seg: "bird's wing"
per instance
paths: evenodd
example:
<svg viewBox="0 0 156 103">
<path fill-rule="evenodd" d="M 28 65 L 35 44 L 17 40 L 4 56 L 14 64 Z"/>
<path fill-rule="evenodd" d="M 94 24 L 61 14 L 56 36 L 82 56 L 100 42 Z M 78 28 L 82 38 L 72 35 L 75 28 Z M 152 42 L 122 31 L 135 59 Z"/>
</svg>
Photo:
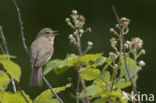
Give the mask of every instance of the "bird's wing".
<svg viewBox="0 0 156 103">
<path fill-rule="evenodd" d="M 36 67 L 39 67 L 43 65 L 47 62 L 48 62 L 51 57 L 53 53 L 53 46 L 49 41 L 49 40 L 43 37 L 41 37 L 37 39 L 32 43 L 31 48 L 31 52 L 30 50 L 31 54 L 30 52 L 31 57 L 30 55 L 31 59 L 31 63 Z"/>
</svg>

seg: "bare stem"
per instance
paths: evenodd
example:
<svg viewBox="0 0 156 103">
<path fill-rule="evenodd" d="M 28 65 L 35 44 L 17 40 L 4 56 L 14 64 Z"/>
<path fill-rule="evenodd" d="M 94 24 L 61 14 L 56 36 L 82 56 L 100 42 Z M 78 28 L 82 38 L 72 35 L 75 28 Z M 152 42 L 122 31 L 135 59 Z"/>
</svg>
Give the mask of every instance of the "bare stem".
<svg viewBox="0 0 156 103">
<path fill-rule="evenodd" d="M 76 91 L 76 103 L 79 103 L 79 98 L 78 95 L 79 97 L 79 93 L 80 81 L 80 76 L 78 72 L 78 74 L 77 86 Z"/>
<path fill-rule="evenodd" d="M 22 91 L 18 83 L 18 87 L 19 91 L 27 103 L 30 103 Z"/>
<path fill-rule="evenodd" d="M 22 22 L 20 10 L 16 2 L 16 0 L 12 0 L 16 8 L 18 16 L 19 22 L 21 33 L 22 42 L 25 50 L 28 55 L 29 55 L 29 50 L 26 44 L 25 40 L 26 40 L 24 36 L 24 31 L 23 30 L 24 26 L 23 28 L 23 22 Z M 43 79 L 48 86 L 52 93 L 53 94 L 57 97 L 56 98 L 61 102 L 59 103 L 63 103 L 63 102 L 60 98 L 54 91 L 52 87 L 49 82 L 48 82 L 44 76 L 43 74 Z"/>
<path fill-rule="evenodd" d="M 19 8 L 16 2 L 16 0 L 12 0 L 16 8 L 18 16 L 20 28 L 21 35 L 24 48 L 29 56 L 29 50 L 26 44 L 25 40 L 26 40 L 24 36 L 24 33 L 23 28 L 24 30 L 23 23 L 21 17 L 20 9 Z"/>
<path fill-rule="evenodd" d="M 64 103 L 61 98 L 57 95 L 50 84 L 46 79 L 44 75 L 43 74 L 43 79 L 49 88 L 52 93 L 53 94 L 54 94 L 57 99 L 58 99 L 60 103 Z"/>
<path fill-rule="evenodd" d="M 7 46 L 6 40 L 4 35 L 2 26 L 0 26 L 0 33 L 1 33 L 1 36 L 3 41 L 3 45 L 4 45 L 5 51 L 2 49 L 3 53 L 9 55 L 8 48 Z M 15 85 L 15 82 L 13 78 L 10 76 L 11 82 L 12 82 L 13 89 L 15 93 L 18 91 L 16 90 L 16 85 Z M 7 59 L 10 60 L 10 58 Z M 1 48 L 2 48 L 2 47 Z"/>
<path fill-rule="evenodd" d="M 124 45 L 125 44 L 125 40 L 124 35 L 121 28 L 122 28 L 120 24 L 120 19 L 118 15 L 114 6 L 113 7 L 113 11 L 115 16 L 120 28 L 120 32 L 122 41 L 122 46 L 124 57 L 124 62 L 127 73 L 131 83 L 133 90 L 134 93 L 137 93 L 136 89 L 133 82 L 131 77 L 130 76 L 130 75 L 127 64 L 126 50 L 126 49 Z"/>
<path fill-rule="evenodd" d="M 87 103 L 90 103 L 87 93 L 85 82 L 85 80 L 81 77 L 79 76 L 78 80 L 79 79 L 80 79 L 82 86 L 84 90 L 85 98 Z M 77 34 L 78 50 L 79 54 L 80 57 L 84 55 L 82 51 L 81 44 L 81 38 L 79 34 Z M 81 67 L 81 64 L 78 70 L 78 75 L 80 75 L 80 72 L 79 71 Z M 78 86 L 77 89 L 79 88 Z M 78 95 L 77 98 L 78 100 Z"/>
</svg>

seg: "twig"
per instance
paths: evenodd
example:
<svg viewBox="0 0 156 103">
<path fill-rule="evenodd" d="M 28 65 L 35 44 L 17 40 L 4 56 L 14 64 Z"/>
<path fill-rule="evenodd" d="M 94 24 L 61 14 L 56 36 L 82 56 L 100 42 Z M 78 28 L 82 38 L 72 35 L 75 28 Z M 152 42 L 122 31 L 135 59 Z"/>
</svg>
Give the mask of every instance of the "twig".
<svg viewBox="0 0 156 103">
<path fill-rule="evenodd" d="M 29 50 L 26 44 L 25 40 L 26 40 L 24 36 L 24 31 L 23 30 L 24 26 L 23 28 L 23 22 L 22 22 L 20 10 L 16 2 L 16 0 L 12 0 L 16 8 L 18 16 L 19 22 L 21 33 L 22 42 L 25 50 L 28 55 L 29 55 Z M 43 79 L 48 86 L 51 91 L 56 97 L 60 102 L 60 103 L 64 103 L 63 102 L 60 98 L 58 95 L 57 97 L 57 95 L 54 91 L 52 87 L 49 82 L 48 82 L 44 76 L 43 74 Z"/>
<path fill-rule="evenodd" d="M 43 79 L 51 91 L 59 101 L 60 103 L 64 103 L 61 98 L 57 95 L 50 84 L 46 79 L 44 75 L 43 74 Z"/>
<path fill-rule="evenodd" d="M 90 103 L 87 93 L 85 82 L 85 80 L 81 77 L 79 76 L 80 78 L 81 83 L 84 90 L 84 92 L 85 98 L 87 103 Z M 81 44 L 81 40 L 80 35 L 77 35 L 78 49 L 79 55 L 80 57 L 84 55 L 82 51 Z M 78 69 L 78 75 L 81 75 L 80 74 L 79 70 Z M 81 64 L 80 67 L 79 69 L 81 68 Z M 79 88 L 78 86 L 77 88 Z M 78 77 L 78 79 L 79 79 L 79 78 Z"/>
<path fill-rule="evenodd" d="M 130 75 L 130 73 L 128 69 L 127 63 L 126 50 L 125 45 L 124 47 L 125 41 L 124 35 L 121 29 L 120 20 L 120 19 L 116 11 L 115 6 L 112 7 L 112 8 L 115 16 L 120 28 L 120 32 L 122 39 L 122 45 L 124 57 L 124 62 L 127 73 L 131 83 L 133 90 L 134 93 L 136 93 L 136 90 L 134 84 Z"/>
<path fill-rule="evenodd" d="M 24 30 L 23 23 L 21 17 L 20 9 L 19 8 L 16 2 L 16 0 L 12 0 L 16 8 L 18 16 L 20 28 L 22 40 L 24 48 L 29 56 L 29 50 L 26 44 L 25 40 L 26 40 L 24 36 L 24 33 L 23 28 Z"/>
<path fill-rule="evenodd" d="M 27 103 L 30 103 L 22 91 L 18 83 L 18 87 L 19 91 Z"/>
<path fill-rule="evenodd" d="M 6 40 L 3 32 L 3 27 L 2 26 L 0 26 L 0 33 L 1 33 L 1 36 L 3 41 L 3 44 L 5 48 L 5 51 L 3 51 L 5 54 L 9 55 L 8 48 L 7 46 Z M 15 85 L 15 82 L 14 79 L 10 76 L 14 92 L 16 93 L 18 91 L 16 90 L 16 85 Z M 8 60 L 10 60 L 10 58 L 8 57 Z M 2 47 L 1 47 L 2 48 Z M 3 49 L 2 50 L 3 50 Z"/>
<path fill-rule="evenodd" d="M 80 81 L 80 76 L 78 72 L 78 78 L 76 91 L 76 103 L 79 103 L 79 93 Z"/>
</svg>

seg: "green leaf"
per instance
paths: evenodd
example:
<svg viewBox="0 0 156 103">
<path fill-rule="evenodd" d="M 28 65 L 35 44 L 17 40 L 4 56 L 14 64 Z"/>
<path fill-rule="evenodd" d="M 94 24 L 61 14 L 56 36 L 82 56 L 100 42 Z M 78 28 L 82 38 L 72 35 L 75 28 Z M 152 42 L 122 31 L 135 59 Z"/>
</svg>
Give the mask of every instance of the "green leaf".
<svg viewBox="0 0 156 103">
<path fill-rule="evenodd" d="M 6 70 L 9 75 L 17 81 L 19 82 L 20 81 L 21 71 L 20 67 L 15 63 L 9 60 L 5 59 L 1 59 L 0 62 L 3 66 L 5 70 Z"/>
<path fill-rule="evenodd" d="M 20 92 L 15 93 L 7 92 L 0 92 L 0 101 L 3 103 L 27 103 L 27 102 L 23 97 Z M 24 93 L 24 94 L 29 102 L 30 103 L 32 103 L 31 98 L 30 100 L 29 96 Z"/>
<path fill-rule="evenodd" d="M 56 74 L 60 74 L 64 72 L 70 68 L 71 67 L 67 64 L 74 59 L 75 57 L 76 59 L 76 55 L 72 54 L 70 56 L 69 54 L 65 60 L 62 60 L 58 59 L 49 61 L 46 65 L 44 69 L 44 73 L 43 71 L 44 75 L 45 75 L 51 71 L 53 71 L 51 70 L 55 71 Z"/>
<path fill-rule="evenodd" d="M 84 68 L 84 69 L 80 71 L 80 73 L 81 71 L 80 76 L 86 80 L 93 80 L 99 76 L 100 76 L 100 70 L 92 68 Z"/>
<path fill-rule="evenodd" d="M 48 101 L 56 101 L 56 102 L 57 103 L 57 101 L 58 100 L 53 99 L 53 95 L 54 96 L 49 89 L 43 92 L 38 96 L 37 96 L 33 102 L 34 103 L 55 103 L 55 102 L 45 102 Z M 65 86 L 52 89 L 56 92 L 54 93 L 58 93 L 65 90 L 67 88 L 71 87 L 71 84 L 68 84 Z M 60 102 L 58 102 L 58 103 L 59 103 Z"/>
<path fill-rule="evenodd" d="M 86 88 L 87 92 L 87 95 L 90 99 L 95 97 L 99 92 L 98 91 L 98 86 L 94 84 L 91 85 Z M 84 90 L 80 93 L 80 97 L 81 99 L 85 97 Z"/>
<path fill-rule="evenodd" d="M 94 83 L 100 85 L 102 85 L 106 83 L 107 83 L 107 85 L 110 80 L 110 78 L 111 76 L 109 71 L 106 71 L 104 72 L 98 77 L 94 80 Z"/>
<path fill-rule="evenodd" d="M 96 100 L 92 103 L 107 103 L 106 99 L 105 98 L 101 98 Z"/>
<path fill-rule="evenodd" d="M 127 60 L 127 65 L 130 75 L 131 79 L 137 72 L 137 67 L 136 62 L 132 59 L 128 57 Z M 120 77 L 125 76 L 128 81 L 129 79 L 125 66 L 124 59 L 123 61 L 122 59 L 121 64 L 120 70 L 121 69 Z"/>
<path fill-rule="evenodd" d="M 11 58 L 17 58 L 15 56 L 5 55 L 0 55 L 0 59 L 4 59 Z"/>
<path fill-rule="evenodd" d="M 91 65 L 93 61 L 93 65 L 95 61 L 102 56 L 103 53 L 98 53 L 96 54 L 88 54 L 84 56 L 80 57 L 77 57 L 71 61 L 70 61 L 68 65 L 71 66 L 80 66 L 80 64 L 83 65 Z"/>
<path fill-rule="evenodd" d="M 107 59 L 108 58 L 102 56 L 98 58 L 95 62 L 95 64 L 97 64 L 99 66 L 103 65 L 106 61 Z"/>
<path fill-rule="evenodd" d="M 0 91 L 4 91 L 7 87 L 10 81 L 10 79 L 7 74 L 3 71 L 0 70 Z"/>
<path fill-rule="evenodd" d="M 67 69 L 68 69 L 67 64 L 63 61 L 65 60 L 61 60 L 58 59 L 54 60 L 53 60 L 47 63 L 44 69 L 44 75 L 45 75 L 51 71 L 52 70 L 54 70 L 56 74 L 59 74 L 63 72 Z"/>
<path fill-rule="evenodd" d="M 123 89 L 127 87 L 131 86 L 131 82 L 124 79 L 120 79 L 114 86 L 114 89 L 117 88 Z"/>
</svg>

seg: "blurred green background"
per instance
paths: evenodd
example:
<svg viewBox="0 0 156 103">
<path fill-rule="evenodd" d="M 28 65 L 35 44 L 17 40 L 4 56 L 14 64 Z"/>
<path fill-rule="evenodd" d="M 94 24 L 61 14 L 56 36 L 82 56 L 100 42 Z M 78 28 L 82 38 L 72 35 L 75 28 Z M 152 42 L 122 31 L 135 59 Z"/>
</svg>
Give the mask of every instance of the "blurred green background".
<svg viewBox="0 0 156 103">
<path fill-rule="evenodd" d="M 16 0 L 20 8 L 24 25 L 24 29 L 27 45 L 30 46 L 32 42 L 35 38 L 39 30 L 45 27 L 49 27 L 55 30 L 58 30 L 60 35 L 55 40 L 55 51 L 52 59 L 61 59 L 65 58 L 66 54 L 69 53 L 75 52 L 74 48 L 70 44 L 68 39 L 68 35 L 72 32 L 71 28 L 65 23 L 65 18 L 71 14 L 71 10 L 78 10 L 80 14 L 83 14 L 87 19 L 86 23 L 86 27 L 91 27 L 93 32 L 85 34 L 82 43 L 83 47 L 85 47 L 88 40 L 92 41 L 94 44 L 93 49 L 88 53 L 104 52 L 104 56 L 108 56 L 109 51 L 111 50 L 109 40 L 114 35 L 109 32 L 109 28 L 114 27 L 116 20 L 112 11 L 112 6 L 115 5 L 117 10 L 120 17 L 127 17 L 131 20 L 130 29 L 129 35 L 125 36 L 128 40 L 132 37 L 139 37 L 144 40 L 144 47 L 146 50 L 146 56 L 141 57 L 147 64 L 139 74 L 138 85 L 138 89 L 141 93 L 145 93 L 149 94 L 151 93 L 156 94 L 156 84 L 155 80 L 156 76 L 155 60 L 156 56 L 156 33 L 156 1 L 152 0 L 106 0 Z M 29 58 L 24 50 L 21 39 L 19 28 L 17 13 L 15 7 L 12 2 L 12 0 L 0 0 L 0 25 L 3 26 L 9 49 L 10 54 L 17 56 L 16 63 L 20 65 L 22 69 L 22 74 L 20 86 L 26 93 L 30 95 L 32 99 L 36 97 L 43 90 L 47 89 L 46 84 L 42 87 L 28 87 L 29 78 L 31 71 L 31 66 Z M 52 72 L 46 76 L 52 85 L 53 87 L 62 86 L 69 82 L 66 78 L 70 77 L 76 86 L 76 72 L 71 69 L 59 76 Z M 70 95 L 74 88 L 70 88 L 64 92 L 59 94 L 65 103 L 75 103 L 74 99 L 72 99 Z"/>
</svg>

